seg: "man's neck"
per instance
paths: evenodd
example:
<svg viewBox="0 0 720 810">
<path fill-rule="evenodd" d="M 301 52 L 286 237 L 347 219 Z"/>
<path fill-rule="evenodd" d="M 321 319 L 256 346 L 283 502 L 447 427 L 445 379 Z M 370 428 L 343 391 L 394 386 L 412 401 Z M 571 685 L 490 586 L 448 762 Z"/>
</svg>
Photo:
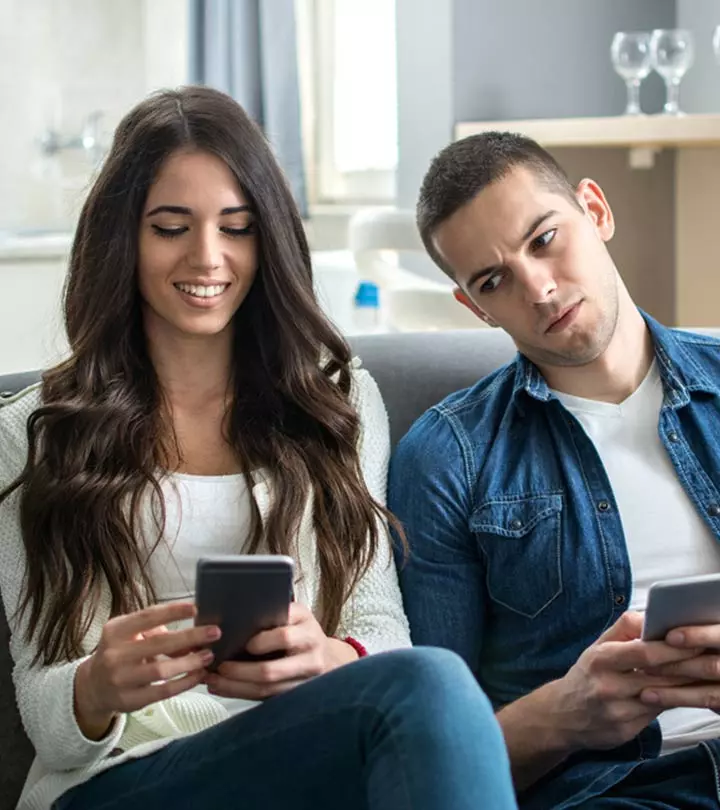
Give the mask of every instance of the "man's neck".
<svg viewBox="0 0 720 810">
<path fill-rule="evenodd" d="M 644 319 L 631 300 L 623 296 L 620 302 L 617 325 L 611 341 L 603 353 L 594 361 L 582 366 L 554 366 L 540 367 L 550 388 L 568 394 L 582 398 L 615 403 L 621 403 L 635 391 L 645 378 L 651 366 L 654 355 L 652 339 Z"/>
</svg>

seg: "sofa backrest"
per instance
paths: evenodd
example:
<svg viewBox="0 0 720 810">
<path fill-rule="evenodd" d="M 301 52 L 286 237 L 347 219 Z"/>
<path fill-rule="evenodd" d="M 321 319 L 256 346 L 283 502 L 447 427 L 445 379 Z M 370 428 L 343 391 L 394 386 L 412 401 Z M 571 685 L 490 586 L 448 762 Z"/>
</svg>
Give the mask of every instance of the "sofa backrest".
<svg viewBox="0 0 720 810">
<path fill-rule="evenodd" d="M 512 359 L 517 351 L 506 333 L 496 329 L 480 328 L 476 330 L 439 332 L 405 333 L 358 336 L 350 340 L 353 351 L 377 382 L 383 396 L 389 417 L 393 445 L 405 434 L 413 422 L 429 408 L 451 393 L 469 386 Z"/>
</svg>

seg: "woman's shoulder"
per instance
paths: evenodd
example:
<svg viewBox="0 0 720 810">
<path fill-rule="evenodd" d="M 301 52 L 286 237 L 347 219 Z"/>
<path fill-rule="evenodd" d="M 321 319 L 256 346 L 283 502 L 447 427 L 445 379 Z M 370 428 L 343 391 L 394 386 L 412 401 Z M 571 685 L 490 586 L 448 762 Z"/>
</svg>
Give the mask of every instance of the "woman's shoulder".
<svg viewBox="0 0 720 810">
<path fill-rule="evenodd" d="M 375 380 L 368 370 L 362 367 L 362 358 L 355 356 L 352 361 L 351 366 L 352 382 L 350 392 L 351 403 L 360 412 L 370 409 L 374 409 L 384 414 L 385 408 L 380 390 Z"/>
<path fill-rule="evenodd" d="M 11 396 L 0 399 L 0 459 L 12 467 L 17 465 L 24 466 L 27 453 L 27 422 L 32 413 L 42 405 L 41 383 L 37 383 Z"/>
<path fill-rule="evenodd" d="M 379 439 L 384 446 L 389 429 L 389 423 L 387 411 L 379 388 L 375 380 L 368 370 L 362 368 L 360 359 L 356 357 L 352 362 L 352 383 L 350 393 L 350 401 L 359 416 L 361 433 L 361 443 L 364 447 L 369 445 L 373 436 Z"/>
</svg>

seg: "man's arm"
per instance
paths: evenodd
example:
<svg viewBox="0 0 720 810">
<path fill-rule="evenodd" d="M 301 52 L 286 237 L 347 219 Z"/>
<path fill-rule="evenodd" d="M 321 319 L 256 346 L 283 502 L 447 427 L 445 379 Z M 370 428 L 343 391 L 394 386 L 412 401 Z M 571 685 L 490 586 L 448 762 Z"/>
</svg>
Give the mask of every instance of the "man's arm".
<svg viewBox="0 0 720 810">
<path fill-rule="evenodd" d="M 391 460 L 388 485 L 388 507 L 403 524 L 410 550 L 407 559 L 397 554 L 397 564 L 403 598 L 414 644 L 439 646 L 453 650 L 465 660 L 477 676 L 485 613 L 484 567 L 468 527 L 471 496 L 467 472 L 460 446 L 444 417 L 430 410 L 414 426 L 399 444 Z"/>
<path fill-rule="evenodd" d="M 510 759 L 513 779 L 516 790 L 521 791 L 529 787 L 536 781 L 565 760 L 575 749 L 568 739 L 564 739 L 553 721 L 552 707 L 556 699 L 553 693 L 557 690 L 556 683 L 553 682 L 506 706 L 497 713 L 497 718 L 501 726 Z"/>
<path fill-rule="evenodd" d="M 486 606 L 485 569 L 469 526 L 471 503 L 471 484 L 459 443 L 441 415 L 429 411 L 398 445 L 390 465 L 388 507 L 401 520 L 411 551 L 406 561 L 398 560 L 401 588 L 414 644 L 446 647 L 460 654 L 478 677 Z M 556 688 L 550 684 L 500 710 L 497 716 L 503 731 L 510 756 L 516 788 L 521 791 L 568 756 L 572 747 L 559 735 L 552 719 Z"/>
<path fill-rule="evenodd" d="M 410 548 L 408 561 L 398 560 L 401 587 L 414 643 L 446 647 L 461 655 L 475 674 L 479 674 L 486 605 L 484 566 L 469 528 L 472 485 L 475 477 L 450 426 L 440 414 L 429 411 L 400 443 L 390 465 L 388 505 L 404 526 Z M 517 790 L 524 790 L 578 749 L 609 749 L 630 740 L 654 719 L 659 711 L 640 702 L 641 690 L 661 681 L 642 670 L 667 662 L 697 656 L 697 650 L 674 650 L 663 642 L 641 642 L 642 616 L 626 613 L 584 653 L 565 676 L 500 709 L 497 716 L 505 736 Z"/>
</svg>

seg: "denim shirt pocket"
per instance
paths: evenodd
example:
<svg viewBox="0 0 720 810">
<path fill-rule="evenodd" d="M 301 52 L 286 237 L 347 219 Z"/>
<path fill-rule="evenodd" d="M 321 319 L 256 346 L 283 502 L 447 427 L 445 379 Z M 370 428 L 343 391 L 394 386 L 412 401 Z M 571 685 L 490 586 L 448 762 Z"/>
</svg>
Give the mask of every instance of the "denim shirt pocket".
<svg viewBox="0 0 720 810">
<path fill-rule="evenodd" d="M 561 567 L 561 520 L 564 500 L 559 492 L 490 500 L 480 505 L 471 515 L 470 526 L 487 561 L 487 585 L 490 597 L 494 602 L 528 618 L 535 618 L 561 593 L 563 585 Z"/>
</svg>

